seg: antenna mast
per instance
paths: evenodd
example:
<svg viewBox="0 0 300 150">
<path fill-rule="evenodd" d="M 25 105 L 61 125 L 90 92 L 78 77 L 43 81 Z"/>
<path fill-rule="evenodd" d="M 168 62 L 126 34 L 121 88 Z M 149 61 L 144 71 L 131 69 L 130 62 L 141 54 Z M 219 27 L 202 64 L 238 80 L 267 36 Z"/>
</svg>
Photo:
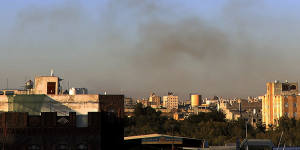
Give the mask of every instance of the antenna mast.
<svg viewBox="0 0 300 150">
<path fill-rule="evenodd" d="M 6 89 L 8 89 L 8 77 L 7 80 Z"/>
</svg>

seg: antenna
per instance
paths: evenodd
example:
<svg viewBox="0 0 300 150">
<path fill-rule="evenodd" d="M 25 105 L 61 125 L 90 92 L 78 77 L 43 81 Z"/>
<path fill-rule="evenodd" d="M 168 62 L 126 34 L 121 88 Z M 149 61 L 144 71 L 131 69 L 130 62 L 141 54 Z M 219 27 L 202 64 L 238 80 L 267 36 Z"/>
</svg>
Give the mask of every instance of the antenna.
<svg viewBox="0 0 300 150">
<path fill-rule="evenodd" d="M 6 89 L 8 89 L 8 77 L 7 80 Z"/>
<path fill-rule="evenodd" d="M 68 80 L 68 91 L 70 89 L 70 85 Z"/>
</svg>

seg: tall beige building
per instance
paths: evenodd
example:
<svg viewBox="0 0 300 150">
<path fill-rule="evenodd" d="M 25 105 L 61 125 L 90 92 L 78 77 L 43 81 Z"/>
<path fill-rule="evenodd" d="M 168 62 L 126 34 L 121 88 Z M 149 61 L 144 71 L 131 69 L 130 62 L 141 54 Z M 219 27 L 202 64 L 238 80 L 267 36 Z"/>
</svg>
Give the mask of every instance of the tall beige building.
<svg viewBox="0 0 300 150">
<path fill-rule="evenodd" d="M 168 109 L 178 109 L 178 96 L 176 96 L 172 93 L 170 92 L 169 91 L 168 96 L 163 96 L 163 107 L 167 108 Z"/>
<path fill-rule="evenodd" d="M 151 93 L 150 98 L 149 96 L 149 101 L 152 108 L 159 108 L 161 105 L 161 97 L 156 95 L 155 93 Z"/>
<path fill-rule="evenodd" d="M 276 126 L 278 125 L 278 121 L 281 117 L 286 116 L 290 118 L 300 119 L 300 109 L 296 108 L 300 105 L 300 98 L 298 90 L 298 83 L 293 83 L 274 81 L 276 82 L 270 82 L 266 84 L 267 86 L 267 92 L 264 96 L 260 97 L 262 98 L 262 121 L 266 126 L 268 128 L 272 126 Z"/>
</svg>

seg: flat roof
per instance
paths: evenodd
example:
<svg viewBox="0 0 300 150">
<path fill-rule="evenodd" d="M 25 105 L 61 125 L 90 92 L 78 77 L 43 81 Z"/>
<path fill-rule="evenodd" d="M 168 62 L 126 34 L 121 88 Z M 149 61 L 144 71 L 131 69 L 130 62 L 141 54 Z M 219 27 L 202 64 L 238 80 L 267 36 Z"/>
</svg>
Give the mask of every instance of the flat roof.
<svg viewBox="0 0 300 150">
<path fill-rule="evenodd" d="M 176 136 L 161 134 L 148 134 L 146 135 L 142 135 L 132 136 L 124 137 L 124 140 L 131 140 L 140 139 L 149 138 L 160 137 L 164 136 L 165 137 L 171 137 L 178 138 L 187 139 L 198 140 L 202 140 L 200 139 L 193 138 L 183 137 Z"/>
</svg>

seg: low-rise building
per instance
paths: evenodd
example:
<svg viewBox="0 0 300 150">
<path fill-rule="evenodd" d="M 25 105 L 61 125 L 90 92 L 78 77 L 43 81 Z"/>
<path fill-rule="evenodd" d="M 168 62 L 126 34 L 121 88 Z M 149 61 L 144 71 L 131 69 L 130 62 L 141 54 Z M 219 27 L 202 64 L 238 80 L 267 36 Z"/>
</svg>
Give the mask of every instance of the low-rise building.
<svg viewBox="0 0 300 150">
<path fill-rule="evenodd" d="M 261 101 L 251 101 L 240 99 L 238 100 L 230 103 L 228 102 L 223 102 L 218 105 L 219 109 L 223 111 L 223 112 L 226 116 L 226 119 L 231 120 L 236 120 L 240 118 L 242 118 L 249 122 L 251 125 L 256 126 L 258 122 L 260 125 L 262 122 L 262 112 L 261 114 L 262 105 Z"/>
<path fill-rule="evenodd" d="M 160 108 L 161 106 L 161 97 L 155 94 L 156 93 L 151 93 L 150 97 L 149 98 L 150 106 L 153 108 Z"/>
<path fill-rule="evenodd" d="M 144 99 L 137 99 L 136 102 L 138 103 L 140 103 L 144 106 L 142 107 L 146 107 L 150 106 L 150 103 L 148 99 L 142 98 Z"/>
</svg>

